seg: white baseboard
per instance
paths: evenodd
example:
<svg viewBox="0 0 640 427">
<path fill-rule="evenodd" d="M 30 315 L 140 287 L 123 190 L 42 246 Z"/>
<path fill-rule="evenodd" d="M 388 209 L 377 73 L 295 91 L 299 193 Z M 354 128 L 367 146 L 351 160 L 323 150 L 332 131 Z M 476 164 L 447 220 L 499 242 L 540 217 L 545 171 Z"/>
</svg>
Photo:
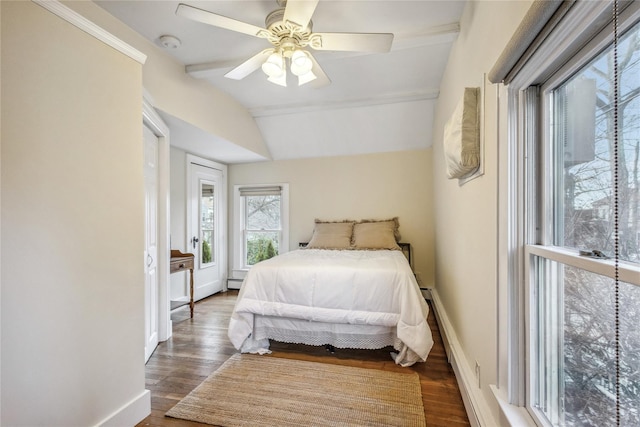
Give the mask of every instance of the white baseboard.
<svg viewBox="0 0 640 427">
<path fill-rule="evenodd" d="M 111 427 L 134 426 L 148 416 L 151 412 L 151 396 L 149 390 L 144 390 L 144 392 L 125 405 L 101 422 L 96 425 L 96 427 Z"/>
<path fill-rule="evenodd" d="M 436 289 L 434 288 L 431 293 L 434 310 L 445 347 L 448 359 L 451 364 L 455 374 L 469 419 L 470 423 L 473 427 L 493 427 L 498 425 L 493 417 L 488 404 L 480 388 L 478 387 L 474 372 L 468 364 L 458 340 L 455 331 L 452 326 L 445 311 Z"/>
</svg>

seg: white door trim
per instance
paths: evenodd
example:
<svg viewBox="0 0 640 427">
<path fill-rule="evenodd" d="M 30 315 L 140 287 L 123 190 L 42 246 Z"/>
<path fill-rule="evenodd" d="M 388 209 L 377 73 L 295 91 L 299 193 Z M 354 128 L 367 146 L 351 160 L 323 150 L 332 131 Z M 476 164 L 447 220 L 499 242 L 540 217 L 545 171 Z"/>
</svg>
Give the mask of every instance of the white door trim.
<svg viewBox="0 0 640 427">
<path fill-rule="evenodd" d="M 222 171 L 221 187 L 222 197 L 220 213 L 222 224 L 220 231 L 220 243 L 221 251 L 219 260 L 220 270 L 220 278 L 223 284 L 222 292 L 227 291 L 228 263 L 228 219 L 227 174 L 227 165 L 203 158 L 187 153 L 186 157 L 185 178 L 186 186 L 185 190 L 187 195 L 191 195 L 191 184 L 192 164 L 195 164 Z M 186 213 L 187 223 L 190 222 L 192 206 L 191 202 L 187 200 Z M 186 229 L 185 238 L 185 248 L 191 248 L 191 236 Z"/>
<path fill-rule="evenodd" d="M 145 207 L 145 253 L 146 257 L 145 264 L 145 361 L 146 363 L 157 347 L 159 342 L 158 325 L 159 312 L 158 295 L 159 290 L 158 281 L 158 231 L 157 222 L 158 200 L 158 138 L 148 126 L 144 125 L 143 130 Z"/>
<path fill-rule="evenodd" d="M 158 283 L 159 287 L 158 302 L 158 335 L 159 341 L 166 341 L 172 335 L 172 326 L 170 316 L 170 299 L 169 272 L 170 250 L 170 223 L 169 219 L 170 205 L 170 134 L 169 129 L 147 99 L 143 100 L 143 123 L 154 132 L 158 139 Z"/>
</svg>

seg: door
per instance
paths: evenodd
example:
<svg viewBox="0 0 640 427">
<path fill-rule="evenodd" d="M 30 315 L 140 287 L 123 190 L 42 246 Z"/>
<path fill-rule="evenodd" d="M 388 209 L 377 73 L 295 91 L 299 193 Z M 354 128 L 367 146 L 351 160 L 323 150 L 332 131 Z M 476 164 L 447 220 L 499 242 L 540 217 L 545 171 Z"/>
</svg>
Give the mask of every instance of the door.
<svg viewBox="0 0 640 427">
<path fill-rule="evenodd" d="M 189 199 L 188 242 L 187 247 L 195 255 L 194 270 L 194 300 L 199 300 L 222 290 L 225 257 L 222 251 L 224 217 L 223 212 L 224 195 L 223 184 L 223 171 L 213 168 L 190 162 L 189 171 L 190 195 Z"/>
<path fill-rule="evenodd" d="M 144 125 L 143 130 L 144 156 L 145 214 L 145 269 L 145 363 L 158 345 L 158 316 L 159 312 L 158 299 L 159 292 L 158 285 L 158 266 L 157 262 L 158 248 L 158 139 L 148 127 Z"/>
</svg>

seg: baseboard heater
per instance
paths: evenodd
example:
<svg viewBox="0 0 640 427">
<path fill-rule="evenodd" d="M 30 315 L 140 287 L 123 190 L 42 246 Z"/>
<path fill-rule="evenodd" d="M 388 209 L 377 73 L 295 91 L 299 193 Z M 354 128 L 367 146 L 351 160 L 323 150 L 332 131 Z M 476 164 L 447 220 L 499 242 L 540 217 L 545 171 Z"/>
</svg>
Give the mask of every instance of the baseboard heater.
<svg viewBox="0 0 640 427">
<path fill-rule="evenodd" d="M 232 278 L 228 278 L 227 281 L 227 288 L 231 290 L 239 290 L 243 281 L 243 279 Z"/>
<path fill-rule="evenodd" d="M 182 307 L 186 305 L 189 305 L 190 301 L 188 297 L 181 297 L 170 301 L 170 310 L 174 310 L 178 308 Z"/>
</svg>

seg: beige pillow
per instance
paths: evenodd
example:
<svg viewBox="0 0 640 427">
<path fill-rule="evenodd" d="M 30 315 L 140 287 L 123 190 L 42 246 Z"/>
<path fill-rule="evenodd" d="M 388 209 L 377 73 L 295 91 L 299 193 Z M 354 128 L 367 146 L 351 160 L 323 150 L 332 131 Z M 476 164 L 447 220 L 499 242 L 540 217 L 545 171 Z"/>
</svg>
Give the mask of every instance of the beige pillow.
<svg viewBox="0 0 640 427">
<path fill-rule="evenodd" d="M 398 230 L 399 224 L 397 217 L 390 220 L 378 221 L 363 221 L 355 224 L 353 230 L 353 243 L 354 249 L 382 249 L 401 250 L 396 241 L 400 238 Z"/>
<path fill-rule="evenodd" d="M 352 231 L 353 233 L 354 222 L 322 222 L 316 221 L 313 234 L 307 248 L 326 249 L 348 249 L 351 247 Z"/>
</svg>

